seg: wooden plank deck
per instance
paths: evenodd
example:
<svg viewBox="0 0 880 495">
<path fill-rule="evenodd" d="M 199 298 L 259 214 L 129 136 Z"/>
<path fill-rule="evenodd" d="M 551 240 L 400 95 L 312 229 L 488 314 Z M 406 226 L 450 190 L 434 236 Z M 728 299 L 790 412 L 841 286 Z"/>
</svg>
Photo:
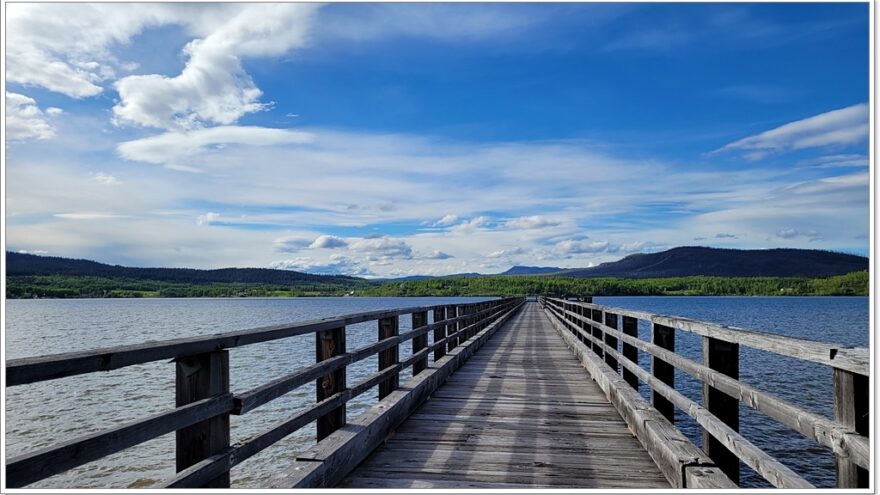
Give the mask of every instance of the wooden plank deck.
<svg viewBox="0 0 880 495">
<path fill-rule="evenodd" d="M 367 488 L 669 488 L 669 484 L 644 449 L 628 430 L 623 420 L 556 333 L 537 303 L 527 303 L 523 310 L 503 327 L 381 446 L 342 481 L 340 487 Z"/>
</svg>

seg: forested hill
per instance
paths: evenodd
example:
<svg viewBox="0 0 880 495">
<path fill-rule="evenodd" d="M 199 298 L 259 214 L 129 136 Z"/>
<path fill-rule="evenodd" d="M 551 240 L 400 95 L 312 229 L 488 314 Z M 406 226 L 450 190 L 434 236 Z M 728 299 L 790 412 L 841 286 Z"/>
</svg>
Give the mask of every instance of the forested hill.
<svg viewBox="0 0 880 495">
<path fill-rule="evenodd" d="M 692 276 L 744 277 L 826 277 L 867 270 L 869 266 L 867 257 L 820 250 L 786 249 L 744 250 L 701 247 L 678 247 L 663 252 L 644 254 L 633 254 L 615 262 L 603 263 L 595 267 L 560 271 L 552 275 L 574 277 L 660 278 Z"/>
<path fill-rule="evenodd" d="M 330 275 L 317 275 L 287 270 L 256 268 L 230 268 L 207 270 L 180 268 L 139 268 L 105 264 L 88 260 L 41 256 L 11 252 L 6 252 L 7 276 L 32 276 L 47 275 L 80 276 L 150 280 L 194 284 L 221 283 L 252 284 L 266 284 L 283 286 L 313 283 L 353 286 L 365 284 L 366 280 L 355 277 Z"/>
</svg>

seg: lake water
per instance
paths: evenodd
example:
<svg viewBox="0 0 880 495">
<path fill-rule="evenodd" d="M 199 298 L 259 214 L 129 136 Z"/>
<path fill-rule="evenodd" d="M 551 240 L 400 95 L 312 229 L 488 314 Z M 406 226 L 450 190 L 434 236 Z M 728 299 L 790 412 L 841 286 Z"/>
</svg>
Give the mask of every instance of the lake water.
<svg viewBox="0 0 880 495">
<path fill-rule="evenodd" d="M 12 300 L 6 302 L 6 345 L 7 359 L 242 329 L 386 308 L 479 301 L 484 298 L 292 298 L 288 299 L 109 299 L 87 300 Z M 158 362 L 128 367 L 108 373 L 95 373 L 6 389 L 6 426 L 7 458 L 166 410 L 174 406 L 174 364 Z M 859 346 L 868 345 L 868 298 L 598 297 L 596 303 L 690 317 L 783 334 Z M 174 475 L 174 434 L 170 434 L 42 481 L 30 487 L 102 488 L 145 487 Z M 831 371 L 825 367 L 742 348 L 741 380 L 786 398 L 807 409 L 831 417 Z M 834 486 L 834 463 L 830 452 L 760 415 L 741 408 L 741 430 L 745 436 L 819 486 Z M 310 335 L 230 349 L 232 392 L 242 392 L 314 362 L 314 339 Z M 268 477 L 293 460 L 297 452 L 314 444 L 314 427 L 310 425 L 232 469 L 233 488 L 260 488 Z M 306 407 L 315 399 L 314 385 L 304 386 L 241 417 L 231 417 L 232 442 L 242 441 Z M 350 350 L 377 340 L 374 321 L 351 326 L 347 337 Z M 677 332 L 677 350 L 692 359 L 700 360 L 700 340 L 684 332 Z M 687 375 L 676 375 L 676 387 L 694 400 L 700 400 L 700 386 Z M 377 401 L 374 390 L 348 403 L 349 418 L 358 414 Z M 376 371 L 376 357 L 349 367 L 349 382 Z M 700 446 L 699 428 L 685 416 L 679 415 L 676 422 Z M 743 481 L 752 487 L 765 485 L 745 468 Z M 411 328 L 409 317 L 401 317 L 401 332 Z M 408 344 L 401 347 L 402 360 L 412 352 Z M 648 338 L 647 326 L 640 328 L 640 337 Z M 649 366 L 647 358 L 641 357 L 642 366 Z"/>
</svg>

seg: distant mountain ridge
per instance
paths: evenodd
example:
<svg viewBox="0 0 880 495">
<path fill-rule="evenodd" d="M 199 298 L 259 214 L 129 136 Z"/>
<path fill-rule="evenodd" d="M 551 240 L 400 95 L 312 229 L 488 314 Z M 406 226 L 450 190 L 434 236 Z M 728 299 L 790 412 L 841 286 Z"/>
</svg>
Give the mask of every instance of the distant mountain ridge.
<svg viewBox="0 0 880 495">
<path fill-rule="evenodd" d="M 556 267 L 521 266 L 517 265 L 498 275 L 536 275 L 558 273 L 564 269 Z"/>
<path fill-rule="evenodd" d="M 552 275 L 580 277 L 659 278 L 691 276 L 752 277 L 759 276 L 792 277 L 826 277 L 867 270 L 870 262 L 866 257 L 828 251 L 797 249 L 770 249 L 746 250 L 699 247 L 678 247 L 662 252 L 630 255 L 618 261 L 603 263 L 595 267 L 563 270 Z"/>
<path fill-rule="evenodd" d="M 515 266 L 498 275 L 514 275 L 559 276 L 581 278 L 611 277 L 622 278 L 661 278 L 703 275 L 707 276 L 738 277 L 770 276 L 777 277 L 827 277 L 867 270 L 869 261 L 866 257 L 820 250 L 786 249 L 742 250 L 701 247 L 678 247 L 663 252 L 631 255 L 617 261 L 604 263 L 594 267 L 566 269 L 553 267 Z M 354 287 L 381 283 L 413 280 L 494 276 L 475 273 L 463 273 L 438 277 L 417 275 L 395 279 L 373 280 L 341 275 L 318 275 L 288 270 L 261 268 L 228 268 L 209 270 L 185 268 L 141 268 L 104 264 L 95 261 L 6 252 L 7 276 L 53 275 L 108 277 L 200 284 L 225 283 L 267 284 L 290 286 L 313 283 L 320 283 Z"/>
<path fill-rule="evenodd" d="M 88 260 L 33 255 L 6 251 L 7 276 L 52 275 L 110 277 L 190 283 L 195 284 L 220 283 L 255 283 L 279 285 L 294 285 L 306 283 L 335 283 L 349 285 L 356 283 L 365 283 L 365 279 L 340 275 L 317 275 L 288 270 L 260 268 L 227 268 L 208 270 L 185 268 L 140 268 L 106 264 Z"/>
</svg>

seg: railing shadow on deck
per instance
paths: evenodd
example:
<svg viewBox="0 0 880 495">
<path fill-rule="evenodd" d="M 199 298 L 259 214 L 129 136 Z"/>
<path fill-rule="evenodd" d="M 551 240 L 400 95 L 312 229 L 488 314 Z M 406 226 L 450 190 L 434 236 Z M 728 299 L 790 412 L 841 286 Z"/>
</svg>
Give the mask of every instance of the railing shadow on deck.
<svg viewBox="0 0 880 495">
<path fill-rule="evenodd" d="M 868 487 L 870 462 L 869 427 L 869 349 L 854 348 L 715 324 L 684 318 L 603 306 L 586 302 L 541 298 L 540 302 L 572 348 L 582 348 L 583 359 L 594 374 L 623 373 L 621 382 L 637 391 L 640 383 L 646 384 L 652 393 L 652 404 L 671 426 L 676 408 L 694 419 L 702 427 L 704 451 L 733 481 L 738 479 L 741 460 L 774 486 L 784 488 L 813 488 L 811 484 L 744 438 L 738 432 L 740 403 L 775 420 L 819 444 L 831 448 L 836 456 L 838 487 Z M 791 403 L 739 381 L 739 349 L 740 345 L 829 366 L 833 369 L 835 420 L 809 412 Z M 703 363 L 698 363 L 675 353 L 675 333 L 678 329 L 703 337 Z M 699 405 L 674 389 L 674 370 L 680 370 L 703 382 L 703 406 Z M 650 453 L 656 454 L 656 448 L 641 431 L 631 412 L 612 400 Z M 652 325 L 652 343 L 639 339 L 637 333 L 639 319 Z M 648 354 L 652 360 L 650 373 L 638 365 L 639 351 Z M 606 395 L 620 394 L 621 387 L 606 383 Z"/>
<path fill-rule="evenodd" d="M 476 303 L 404 308 L 347 315 L 288 325 L 280 325 L 218 334 L 6 361 L 6 387 L 108 370 L 172 358 L 176 372 L 176 408 L 143 419 L 20 455 L 6 460 L 6 487 L 21 487 L 175 431 L 178 475 L 155 486 L 159 488 L 184 487 L 228 487 L 231 468 L 307 425 L 316 422 L 318 442 L 345 427 L 347 420 L 345 406 L 352 398 L 378 386 L 380 399 L 397 389 L 400 372 L 411 366 L 415 377 L 423 375 L 432 356 L 434 363 L 451 361 L 443 356 L 448 352 L 466 358 L 469 354 L 461 352 L 461 346 L 473 340 L 474 336 L 506 320 L 523 303 L 523 298 L 509 298 Z M 230 393 L 228 349 L 263 342 L 314 333 L 316 363 L 239 394 Z M 241 443 L 230 445 L 230 415 L 242 415 L 309 383 L 316 383 L 317 396 L 315 404 Z M 346 326 L 376 320 L 379 328 L 379 341 L 351 351 L 346 349 Z M 346 383 L 346 366 L 379 355 L 379 371 L 354 384 Z M 398 330 L 399 316 L 412 314 L 414 329 L 401 334 Z M 399 360 L 399 345 L 412 340 L 413 354 L 405 360 Z M 428 325 L 427 311 L 434 311 L 435 321 Z M 434 331 L 434 342 L 428 346 L 427 335 Z"/>
</svg>

